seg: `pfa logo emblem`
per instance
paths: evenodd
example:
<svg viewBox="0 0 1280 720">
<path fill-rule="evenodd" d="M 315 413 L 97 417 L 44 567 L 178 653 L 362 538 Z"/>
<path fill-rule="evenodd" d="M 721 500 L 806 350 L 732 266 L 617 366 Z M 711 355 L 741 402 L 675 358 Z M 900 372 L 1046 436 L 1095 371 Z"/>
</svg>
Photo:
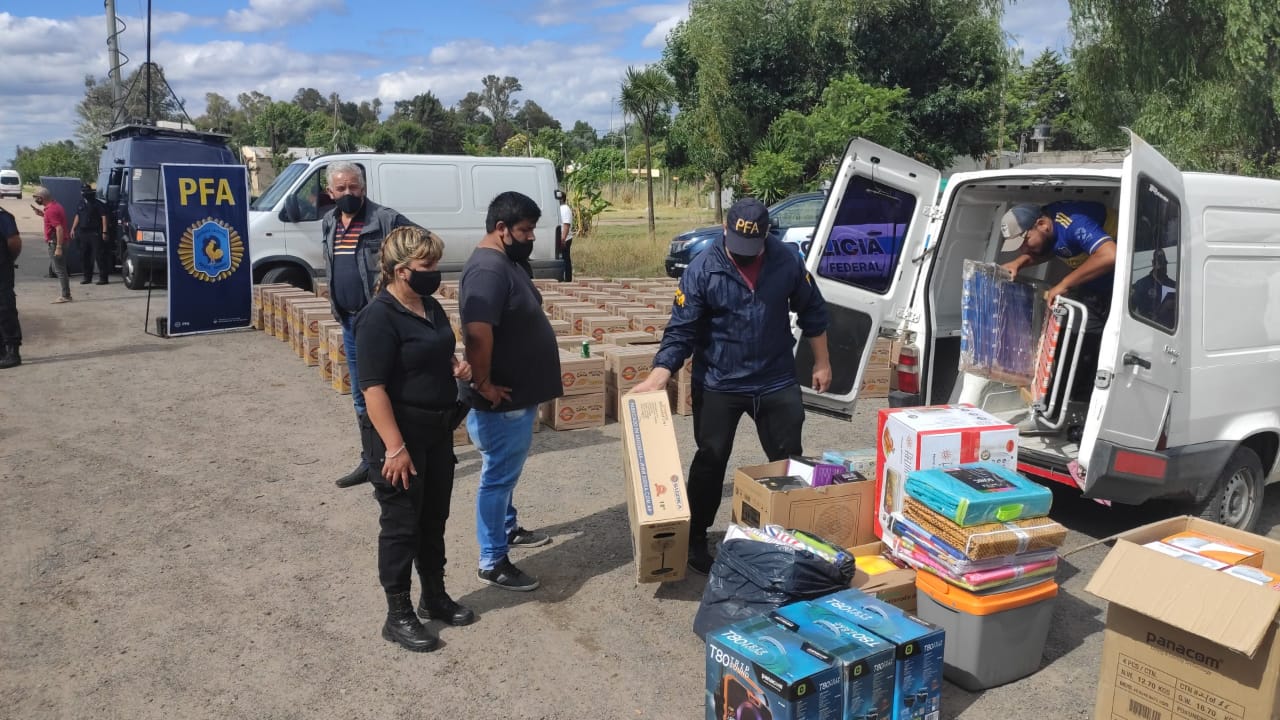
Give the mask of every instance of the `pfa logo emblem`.
<svg viewBox="0 0 1280 720">
<path fill-rule="evenodd" d="M 184 268 L 192 277 L 205 282 L 216 282 L 226 279 L 236 271 L 244 257 L 244 243 L 236 230 L 220 220 L 212 218 L 205 218 L 189 227 L 183 234 L 178 247 L 179 258 Z"/>
</svg>

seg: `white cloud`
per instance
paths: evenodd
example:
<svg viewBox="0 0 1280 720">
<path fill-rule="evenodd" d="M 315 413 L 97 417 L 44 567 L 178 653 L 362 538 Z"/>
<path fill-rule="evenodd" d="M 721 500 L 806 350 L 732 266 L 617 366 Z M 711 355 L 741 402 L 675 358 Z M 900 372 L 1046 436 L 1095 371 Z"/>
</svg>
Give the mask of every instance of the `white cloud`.
<svg viewBox="0 0 1280 720">
<path fill-rule="evenodd" d="M 295 24 L 303 24 L 318 12 L 346 12 L 345 0 L 249 0 L 249 8 L 242 10 L 230 10 L 226 16 L 226 24 L 229 29 L 237 32 L 252 33 L 289 26 Z"/>
<path fill-rule="evenodd" d="M 1019 0 L 1012 2 L 1007 1 L 1002 25 L 1012 45 L 1023 51 L 1023 63 L 1028 63 L 1044 49 L 1054 50 L 1064 55 L 1069 52 L 1072 38 L 1070 28 L 1071 15 L 1067 0 Z"/>
<path fill-rule="evenodd" d="M 660 49 L 665 48 L 668 34 L 681 22 L 687 18 L 688 14 L 687 11 L 664 19 L 656 24 L 645 37 L 642 42 L 642 47 Z"/>
</svg>

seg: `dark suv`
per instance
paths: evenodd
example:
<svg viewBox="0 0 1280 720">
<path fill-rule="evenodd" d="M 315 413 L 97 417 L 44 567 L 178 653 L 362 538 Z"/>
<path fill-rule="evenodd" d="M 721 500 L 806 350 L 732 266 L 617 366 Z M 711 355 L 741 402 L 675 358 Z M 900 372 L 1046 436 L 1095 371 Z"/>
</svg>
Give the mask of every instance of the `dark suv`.
<svg viewBox="0 0 1280 720">
<path fill-rule="evenodd" d="M 808 249 L 808 238 L 804 236 L 811 233 L 819 218 L 826 200 L 826 194 L 822 192 L 808 192 L 787 197 L 769 208 L 771 224 L 770 234 L 795 246 L 797 252 L 803 255 Z M 675 237 L 671 243 L 668 255 L 665 259 L 666 274 L 670 277 L 679 278 L 695 256 L 710 246 L 713 241 L 723 233 L 722 226 L 709 226 L 688 231 Z"/>
</svg>

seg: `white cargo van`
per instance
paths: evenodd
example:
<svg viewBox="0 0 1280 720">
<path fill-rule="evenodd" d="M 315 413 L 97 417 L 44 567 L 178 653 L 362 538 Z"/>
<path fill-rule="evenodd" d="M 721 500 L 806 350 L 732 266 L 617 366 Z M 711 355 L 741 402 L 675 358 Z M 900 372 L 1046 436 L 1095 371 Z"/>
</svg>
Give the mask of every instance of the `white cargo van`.
<svg viewBox="0 0 1280 720">
<path fill-rule="evenodd" d="M 11 196 L 22 199 L 22 184 L 20 175 L 17 171 L 9 169 L 0 170 L 0 197 Z"/>
<path fill-rule="evenodd" d="M 445 156 L 363 153 L 327 154 L 288 165 L 250 208 L 250 248 L 255 282 L 287 282 L 309 290 L 313 280 L 325 276 L 325 267 L 320 235 L 321 218 L 333 205 L 327 194 L 326 167 L 340 161 L 356 163 L 365 173 L 367 196 L 376 202 L 392 208 L 441 237 L 446 246 L 440 269 L 446 273 L 458 272 L 485 231 L 485 220 L 489 201 L 502 192 L 514 190 L 534 198 L 542 212 L 531 262 L 536 277 L 560 277 L 561 260 L 557 259 L 554 235 L 559 206 L 554 196 L 558 181 L 551 161 L 540 158 Z"/>
<path fill-rule="evenodd" d="M 831 413 L 849 414 L 876 336 L 896 338 L 902 349 L 895 362 L 890 404 L 900 406 L 969 402 L 1000 416 L 1021 429 L 1018 469 L 1028 476 L 1081 488 L 1087 497 L 1135 505 L 1157 497 L 1189 501 L 1203 516 L 1243 529 L 1257 523 L 1265 483 L 1278 480 L 1277 451 L 1280 440 L 1280 181 L 1180 171 L 1135 134 L 1122 167 L 1019 168 L 954 174 L 936 202 L 939 172 L 872 143 L 856 139 L 848 147 L 806 262 L 831 309 L 832 390 L 821 396 L 806 389 L 807 403 Z M 1014 203 L 1046 204 L 1062 200 L 1102 202 L 1117 217 L 1117 254 L 1112 295 L 1091 395 L 1087 402 L 1033 403 L 1027 391 L 963 372 L 960 361 L 962 273 L 965 259 L 1001 263 L 1013 258 L 1000 252 L 1000 218 Z M 1150 275 L 1155 249 L 1162 249 L 1175 287 L 1160 312 L 1151 311 L 1135 290 Z M 1070 270 L 1055 260 L 1034 269 L 1047 288 Z M 1077 360 L 1069 355 L 1058 359 L 1053 383 L 1069 378 Z M 799 344 L 799 378 L 810 378 L 811 355 Z"/>
</svg>

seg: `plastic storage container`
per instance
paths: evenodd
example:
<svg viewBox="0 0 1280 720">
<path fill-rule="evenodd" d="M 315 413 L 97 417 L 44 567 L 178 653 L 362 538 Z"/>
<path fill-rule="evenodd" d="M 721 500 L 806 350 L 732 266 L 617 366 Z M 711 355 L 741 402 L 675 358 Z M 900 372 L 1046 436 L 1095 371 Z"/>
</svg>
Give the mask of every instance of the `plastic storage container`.
<svg viewBox="0 0 1280 720">
<path fill-rule="evenodd" d="M 1008 683 L 1036 672 L 1040 665 L 1053 613 L 1053 600 L 1058 594 L 1058 585 L 1051 580 L 1014 591 L 979 595 L 963 590 L 925 572 L 917 575 L 918 604 L 916 615 L 946 630 L 944 677 L 966 690 L 978 691 Z"/>
<path fill-rule="evenodd" d="M 912 471 L 908 476 L 905 486 L 906 493 L 934 511 L 962 527 L 994 522 L 1004 522 L 1047 515 L 1052 506 L 1052 494 L 1050 490 L 1000 465 L 988 461 L 969 464 Z"/>
</svg>

